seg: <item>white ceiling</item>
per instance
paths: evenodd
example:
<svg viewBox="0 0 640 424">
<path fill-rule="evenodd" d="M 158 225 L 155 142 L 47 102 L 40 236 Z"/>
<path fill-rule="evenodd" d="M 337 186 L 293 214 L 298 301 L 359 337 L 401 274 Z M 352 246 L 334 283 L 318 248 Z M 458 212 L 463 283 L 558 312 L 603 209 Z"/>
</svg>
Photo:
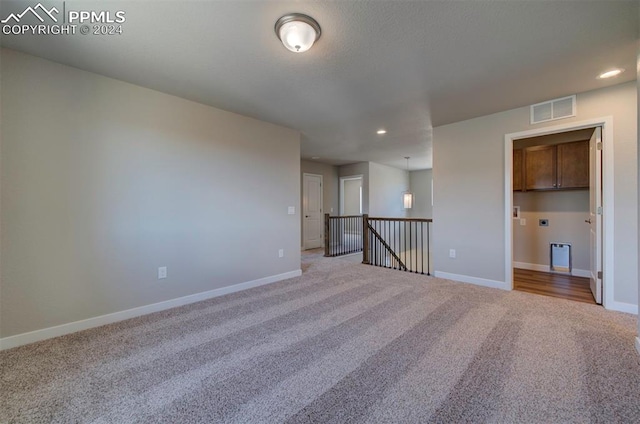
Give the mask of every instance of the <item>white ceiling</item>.
<svg viewBox="0 0 640 424">
<path fill-rule="evenodd" d="M 635 79 L 638 1 L 402 1 L 398 0 L 376 1 L 218 1 L 65 1 L 66 10 L 123 10 L 127 13 L 122 35 L 112 36 L 79 35 L 63 36 L 2 36 L 1 45 L 104 75 L 302 131 L 302 158 L 321 157 L 320 161 L 335 164 L 372 161 L 403 168 L 407 165 L 403 156 L 411 156 L 411 169 L 431 168 L 431 128 L 437 126 Z M 281 45 L 272 28 L 281 15 L 292 12 L 306 13 L 314 17 L 322 26 L 322 38 L 305 54 L 292 54 Z M 0 12 L 2 18 L 38 1 L 2 1 Z M 596 80 L 596 75 L 610 67 L 624 67 L 627 71 L 613 80 Z M 45 6 L 62 8 L 62 1 L 41 1 Z M 384 127 L 389 133 L 378 137 L 376 129 Z"/>
</svg>

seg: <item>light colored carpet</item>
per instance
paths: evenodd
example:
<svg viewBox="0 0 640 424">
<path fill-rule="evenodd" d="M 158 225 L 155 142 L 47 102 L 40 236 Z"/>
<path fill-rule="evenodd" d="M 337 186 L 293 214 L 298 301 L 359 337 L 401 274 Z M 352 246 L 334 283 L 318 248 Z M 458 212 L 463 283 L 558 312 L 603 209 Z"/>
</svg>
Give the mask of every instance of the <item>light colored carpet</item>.
<svg viewBox="0 0 640 424">
<path fill-rule="evenodd" d="M 6 351 L 0 353 L 0 423 L 128 423 L 309 422 L 358 423 L 398 422 L 407 423 L 484 422 L 535 423 L 577 422 L 640 423 L 640 362 L 633 347 L 636 317 L 606 311 L 597 306 L 517 292 L 507 292 L 359 264 L 314 253 L 303 255 L 304 276 L 255 289 Z"/>
</svg>

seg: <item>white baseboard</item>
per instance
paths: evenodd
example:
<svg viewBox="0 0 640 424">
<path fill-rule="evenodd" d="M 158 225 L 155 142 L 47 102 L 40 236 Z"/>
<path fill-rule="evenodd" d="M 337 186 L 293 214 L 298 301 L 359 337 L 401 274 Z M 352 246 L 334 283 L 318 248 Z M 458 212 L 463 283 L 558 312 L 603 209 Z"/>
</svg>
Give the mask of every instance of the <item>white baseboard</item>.
<svg viewBox="0 0 640 424">
<path fill-rule="evenodd" d="M 0 339 L 0 350 L 8 349 L 92 328 L 140 316 L 189 304 L 264 285 L 300 276 L 303 272 L 299 269 L 297 270 L 275 275 L 195 294 L 126 310 L 69 323 L 16 335 Z"/>
<path fill-rule="evenodd" d="M 506 283 L 501 281 L 485 279 L 476 277 L 455 274 L 444 272 L 439 271 L 435 271 L 435 276 L 439 278 L 447 279 L 461 282 L 468 283 L 481 286 L 506 290 L 511 290 L 511 287 L 508 287 Z"/>
<path fill-rule="evenodd" d="M 635 346 L 638 353 L 639 355 L 640 353 L 640 337 L 636 337 L 635 340 Z"/>
<path fill-rule="evenodd" d="M 521 262 L 513 262 L 513 267 L 516 268 L 545 272 L 551 272 L 548 265 L 537 264 L 533 264 Z M 574 268 L 570 274 L 574 276 L 581 277 L 590 278 L 591 274 L 589 270 L 576 269 Z"/>
<path fill-rule="evenodd" d="M 607 302 L 606 309 L 638 315 L 638 305 L 615 301 Z"/>
</svg>

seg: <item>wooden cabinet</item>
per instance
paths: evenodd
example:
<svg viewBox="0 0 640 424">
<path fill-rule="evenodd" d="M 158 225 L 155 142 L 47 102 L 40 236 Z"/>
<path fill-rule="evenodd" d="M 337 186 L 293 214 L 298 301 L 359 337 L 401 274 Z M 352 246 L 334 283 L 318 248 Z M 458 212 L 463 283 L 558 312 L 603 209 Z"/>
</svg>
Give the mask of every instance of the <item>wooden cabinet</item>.
<svg viewBox="0 0 640 424">
<path fill-rule="evenodd" d="M 557 188 L 561 189 L 566 188 L 589 188 L 589 141 L 583 141 L 560 144 L 557 147 Z"/>
<path fill-rule="evenodd" d="M 523 149 L 513 149 L 513 191 L 521 191 L 524 187 L 523 183 L 524 177 L 524 154 Z"/>
<path fill-rule="evenodd" d="M 514 149 L 514 169 L 513 184 L 514 190 L 557 190 L 589 188 L 589 140 L 575 142 L 529 147 L 525 149 Z M 517 159 L 524 163 L 522 171 L 517 175 L 518 169 L 516 163 Z M 523 159 L 518 159 L 519 155 L 523 155 Z M 523 153 L 517 153 L 518 150 Z"/>
<path fill-rule="evenodd" d="M 556 146 L 551 145 L 549 146 L 536 146 L 525 149 L 525 190 L 539 190 L 552 189 L 556 188 Z"/>
</svg>

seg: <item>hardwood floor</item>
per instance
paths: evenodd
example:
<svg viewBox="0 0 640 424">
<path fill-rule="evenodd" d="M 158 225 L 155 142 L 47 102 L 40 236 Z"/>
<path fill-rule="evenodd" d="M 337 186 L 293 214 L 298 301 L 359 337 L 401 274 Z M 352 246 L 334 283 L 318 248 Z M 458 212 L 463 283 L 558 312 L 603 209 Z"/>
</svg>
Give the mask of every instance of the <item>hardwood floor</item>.
<svg viewBox="0 0 640 424">
<path fill-rule="evenodd" d="M 590 290 L 590 279 L 561 274 L 543 272 L 514 268 L 514 289 L 521 291 L 582 302 L 595 304 L 593 296 Z"/>
</svg>

